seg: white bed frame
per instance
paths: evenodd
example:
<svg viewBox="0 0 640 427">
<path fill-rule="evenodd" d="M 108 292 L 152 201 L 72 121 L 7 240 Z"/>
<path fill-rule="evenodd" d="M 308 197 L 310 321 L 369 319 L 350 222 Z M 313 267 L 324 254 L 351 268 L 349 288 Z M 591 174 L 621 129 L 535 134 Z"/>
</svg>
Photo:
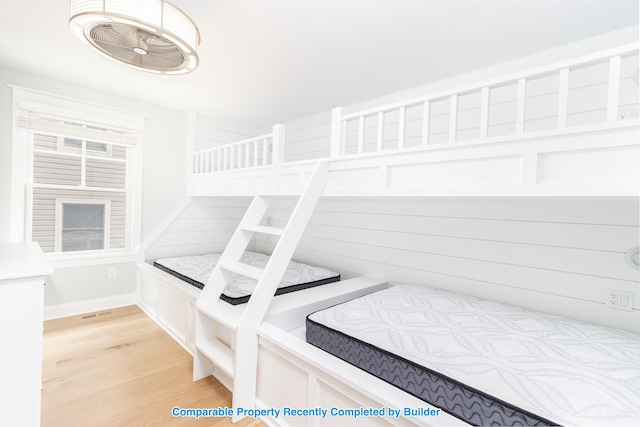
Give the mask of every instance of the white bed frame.
<svg viewBox="0 0 640 427">
<path fill-rule="evenodd" d="M 637 51 L 638 45 L 634 43 L 594 54 L 552 64 L 522 73 L 405 101 L 347 114 L 342 107 L 333 110 L 329 178 L 323 196 L 454 196 L 550 196 L 637 196 L 638 117 L 627 118 L 628 112 L 618 109 L 620 58 Z M 284 190 L 296 192 L 301 190 L 317 160 L 282 163 L 283 146 L 272 149 L 278 156 L 272 164 L 244 160 L 252 145 L 273 139 L 268 136 L 193 153 L 194 173 L 189 177 L 193 196 L 255 195 L 273 165 L 278 167 L 285 178 Z M 570 88 L 569 81 L 570 71 L 598 62 L 608 62 L 608 73 L 605 111 L 603 121 L 569 127 L 567 112 Z M 553 128 L 542 130 L 527 130 L 527 83 L 542 76 L 558 76 L 557 102 Z M 509 106 L 515 110 L 507 115 L 515 117 L 513 132 L 500 136 L 490 136 L 490 112 L 497 107 L 489 102 L 493 91 L 507 86 L 515 87 L 516 99 Z M 433 105 L 447 99 L 449 106 L 446 140 L 435 144 L 429 132 Z M 468 119 L 471 110 L 457 109 L 463 98 L 476 94 L 481 104 L 472 110 L 474 118 Z M 476 137 L 462 140 L 460 128 L 462 122 L 476 124 Z M 389 139 L 390 128 L 397 132 L 395 147 L 384 147 L 383 140 Z M 410 145 L 407 137 L 409 128 L 417 127 L 412 138 L 420 142 Z M 382 123 L 393 115 L 394 123 Z"/>
<path fill-rule="evenodd" d="M 440 93 L 356 112 L 335 108 L 331 119 L 331 157 L 319 160 L 284 163 L 284 125 L 275 125 L 273 133 L 224 146 L 195 152 L 189 182 L 191 196 L 257 196 L 253 204 L 264 202 L 267 187 L 271 195 L 305 195 L 307 186 L 314 187 L 314 172 L 326 168 L 326 182 L 315 185 L 323 197 L 342 196 L 534 197 L 599 196 L 639 197 L 638 110 L 633 118 L 619 106 L 619 80 L 621 59 L 638 53 L 638 42 L 628 45 Z M 304 317 L 311 312 L 387 285 L 379 280 L 364 277 L 344 281 L 340 284 L 310 289 L 272 299 L 267 288 L 280 279 L 274 274 L 242 270 L 265 281 L 255 289 L 267 296 L 247 309 L 247 305 L 228 307 L 216 300 L 225 278 L 224 267 L 212 276 L 205 289 L 214 289 L 208 295 L 142 262 L 139 268 L 138 304 L 184 347 L 195 359 L 194 380 L 212 373 L 234 392 L 234 407 L 255 405 L 266 408 L 297 407 L 372 407 L 413 408 L 430 406 L 305 343 L 304 338 Z M 571 73 L 595 63 L 603 63 L 608 68 L 602 121 L 572 126 L 568 117 Z M 556 113 L 550 128 L 529 130 L 527 84 L 547 77 L 558 82 L 553 96 Z M 512 105 L 513 129 L 509 135 L 491 136 L 491 115 L 497 107 L 491 100 L 493 92 L 509 86 L 516 92 Z M 443 425 L 460 424 L 459 420 L 445 414 L 438 417 L 410 417 L 400 421 L 382 417 L 365 419 L 367 425 L 415 424 L 420 425 Z M 244 246 L 254 233 L 274 233 L 254 214 L 249 225 L 246 216 L 236 234 L 244 234 Z M 300 426 L 323 425 L 332 421 L 309 417 L 264 419 L 273 425 Z M 285 257 L 274 251 L 275 262 L 287 263 L 299 237 L 288 239 Z M 446 140 L 435 141 L 431 128 L 446 118 Z M 241 379 L 235 367 L 254 372 Z M 445 103 L 449 106 L 444 115 L 432 114 Z M 462 105 L 475 98 L 478 105 L 467 110 Z M 239 244 L 232 239 L 227 251 L 238 251 Z M 230 262 L 229 271 L 241 271 L 242 267 Z M 389 133 L 394 133 L 394 147 L 388 147 Z M 288 231 L 280 231 L 280 238 L 287 241 Z M 302 207 L 313 211 L 314 201 Z M 464 122 L 474 122 L 470 133 Z M 276 171 L 277 183 L 271 177 Z"/>
</svg>

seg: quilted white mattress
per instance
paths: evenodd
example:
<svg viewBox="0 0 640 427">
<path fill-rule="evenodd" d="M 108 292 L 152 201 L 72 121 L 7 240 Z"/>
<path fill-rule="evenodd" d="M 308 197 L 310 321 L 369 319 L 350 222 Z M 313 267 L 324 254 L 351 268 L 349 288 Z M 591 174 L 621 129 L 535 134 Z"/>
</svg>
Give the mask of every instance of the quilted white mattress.
<svg viewBox="0 0 640 427">
<path fill-rule="evenodd" d="M 620 330 L 590 324 L 553 315 L 528 311 L 517 307 L 413 285 L 398 285 L 310 315 L 309 319 L 456 380 L 503 401 L 559 424 L 585 426 L 640 425 L 640 335 Z"/>
<path fill-rule="evenodd" d="M 221 254 L 208 254 L 202 255 L 160 259 L 154 262 L 201 284 L 206 284 L 212 272 L 220 258 Z M 330 270 L 301 263 L 290 261 L 278 289 L 309 283 L 318 282 L 331 278 L 339 278 L 339 273 Z M 234 274 L 230 282 L 224 290 L 224 294 L 230 298 L 241 298 L 251 295 L 256 284 L 256 280 L 247 277 L 239 274 Z M 265 268 L 270 256 L 256 252 L 246 251 L 241 258 L 240 262 L 259 268 Z"/>
</svg>

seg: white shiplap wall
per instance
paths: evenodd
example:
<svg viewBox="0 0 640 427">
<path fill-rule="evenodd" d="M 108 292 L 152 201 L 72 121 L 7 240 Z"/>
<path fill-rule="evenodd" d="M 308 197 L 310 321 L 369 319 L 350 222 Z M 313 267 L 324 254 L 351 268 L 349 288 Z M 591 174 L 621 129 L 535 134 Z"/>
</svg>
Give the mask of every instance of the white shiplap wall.
<svg viewBox="0 0 640 427">
<path fill-rule="evenodd" d="M 286 134 L 285 161 L 289 162 L 328 157 L 330 153 L 330 143 L 331 111 L 326 112 L 302 119 L 289 122 L 286 123 Z"/>
<path fill-rule="evenodd" d="M 588 321 L 640 332 L 640 301 L 639 272 L 625 263 L 625 251 L 639 245 L 639 201 L 630 199 L 444 198 L 325 198 L 320 200 L 294 256 L 296 260 L 336 270 L 345 278 L 361 275 L 379 277 L 390 281 L 416 283 L 473 295 Z M 195 198 L 146 251 L 146 260 L 223 251 L 249 203 L 249 198 Z M 635 310 L 630 312 L 606 308 L 604 304 L 607 288 L 633 292 Z M 284 226 L 295 203 L 293 198 L 274 200 L 263 221 L 271 218 L 273 227 Z M 270 254 L 276 241 L 275 237 L 259 236 L 249 249 Z"/>
<path fill-rule="evenodd" d="M 625 252 L 638 244 L 638 200 L 536 199 L 512 199 L 358 198 L 346 199 L 322 199 L 313 215 L 295 255 L 295 259 L 339 270 L 344 276 L 369 275 L 394 281 L 417 283 L 485 297 L 535 309 L 640 331 L 638 272 L 625 264 Z M 635 313 L 604 308 L 605 291 L 610 288 L 636 292 Z M 283 226 L 294 200 L 276 201 L 269 212 L 275 226 Z M 273 239 L 263 238 L 256 243 L 256 250 L 268 252 L 273 248 Z"/>
<path fill-rule="evenodd" d="M 236 228 L 249 203 L 250 198 L 196 198 L 192 200 L 146 250 L 145 258 L 148 262 L 160 258 L 222 252 Z"/>
<path fill-rule="evenodd" d="M 197 114 L 195 120 L 195 141 L 194 150 L 201 150 L 238 141 L 249 138 L 258 134 L 257 130 L 253 128 L 231 124 L 224 124 L 220 123 L 216 120 L 209 117 Z"/>
</svg>

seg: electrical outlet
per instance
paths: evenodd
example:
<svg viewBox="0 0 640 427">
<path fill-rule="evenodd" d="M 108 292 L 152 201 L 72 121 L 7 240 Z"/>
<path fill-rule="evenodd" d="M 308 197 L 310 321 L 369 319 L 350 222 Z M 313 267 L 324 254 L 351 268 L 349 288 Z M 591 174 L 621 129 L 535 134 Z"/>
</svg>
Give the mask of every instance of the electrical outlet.
<svg viewBox="0 0 640 427">
<path fill-rule="evenodd" d="M 109 267 L 107 271 L 107 275 L 108 279 L 116 279 L 117 277 L 117 268 L 115 267 Z"/>
<path fill-rule="evenodd" d="M 615 291 L 613 290 L 609 290 L 607 298 L 609 307 L 613 307 L 617 305 L 618 303 L 618 293 Z"/>
<path fill-rule="evenodd" d="M 634 295 L 633 292 L 619 290 L 613 289 L 607 289 L 605 299 L 605 305 L 610 308 L 618 309 L 622 310 L 631 311 L 633 310 L 633 299 Z"/>
</svg>

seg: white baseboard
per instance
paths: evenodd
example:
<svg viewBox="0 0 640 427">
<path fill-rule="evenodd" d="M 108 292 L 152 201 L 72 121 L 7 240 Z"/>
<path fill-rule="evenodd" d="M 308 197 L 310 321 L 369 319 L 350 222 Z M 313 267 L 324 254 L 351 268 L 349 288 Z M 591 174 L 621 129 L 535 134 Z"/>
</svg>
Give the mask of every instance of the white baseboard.
<svg viewBox="0 0 640 427">
<path fill-rule="evenodd" d="M 44 307 L 44 320 L 49 320 L 72 316 L 119 307 L 136 304 L 136 293 L 131 293 L 101 298 L 87 300 L 63 304 L 47 306 Z"/>
</svg>

